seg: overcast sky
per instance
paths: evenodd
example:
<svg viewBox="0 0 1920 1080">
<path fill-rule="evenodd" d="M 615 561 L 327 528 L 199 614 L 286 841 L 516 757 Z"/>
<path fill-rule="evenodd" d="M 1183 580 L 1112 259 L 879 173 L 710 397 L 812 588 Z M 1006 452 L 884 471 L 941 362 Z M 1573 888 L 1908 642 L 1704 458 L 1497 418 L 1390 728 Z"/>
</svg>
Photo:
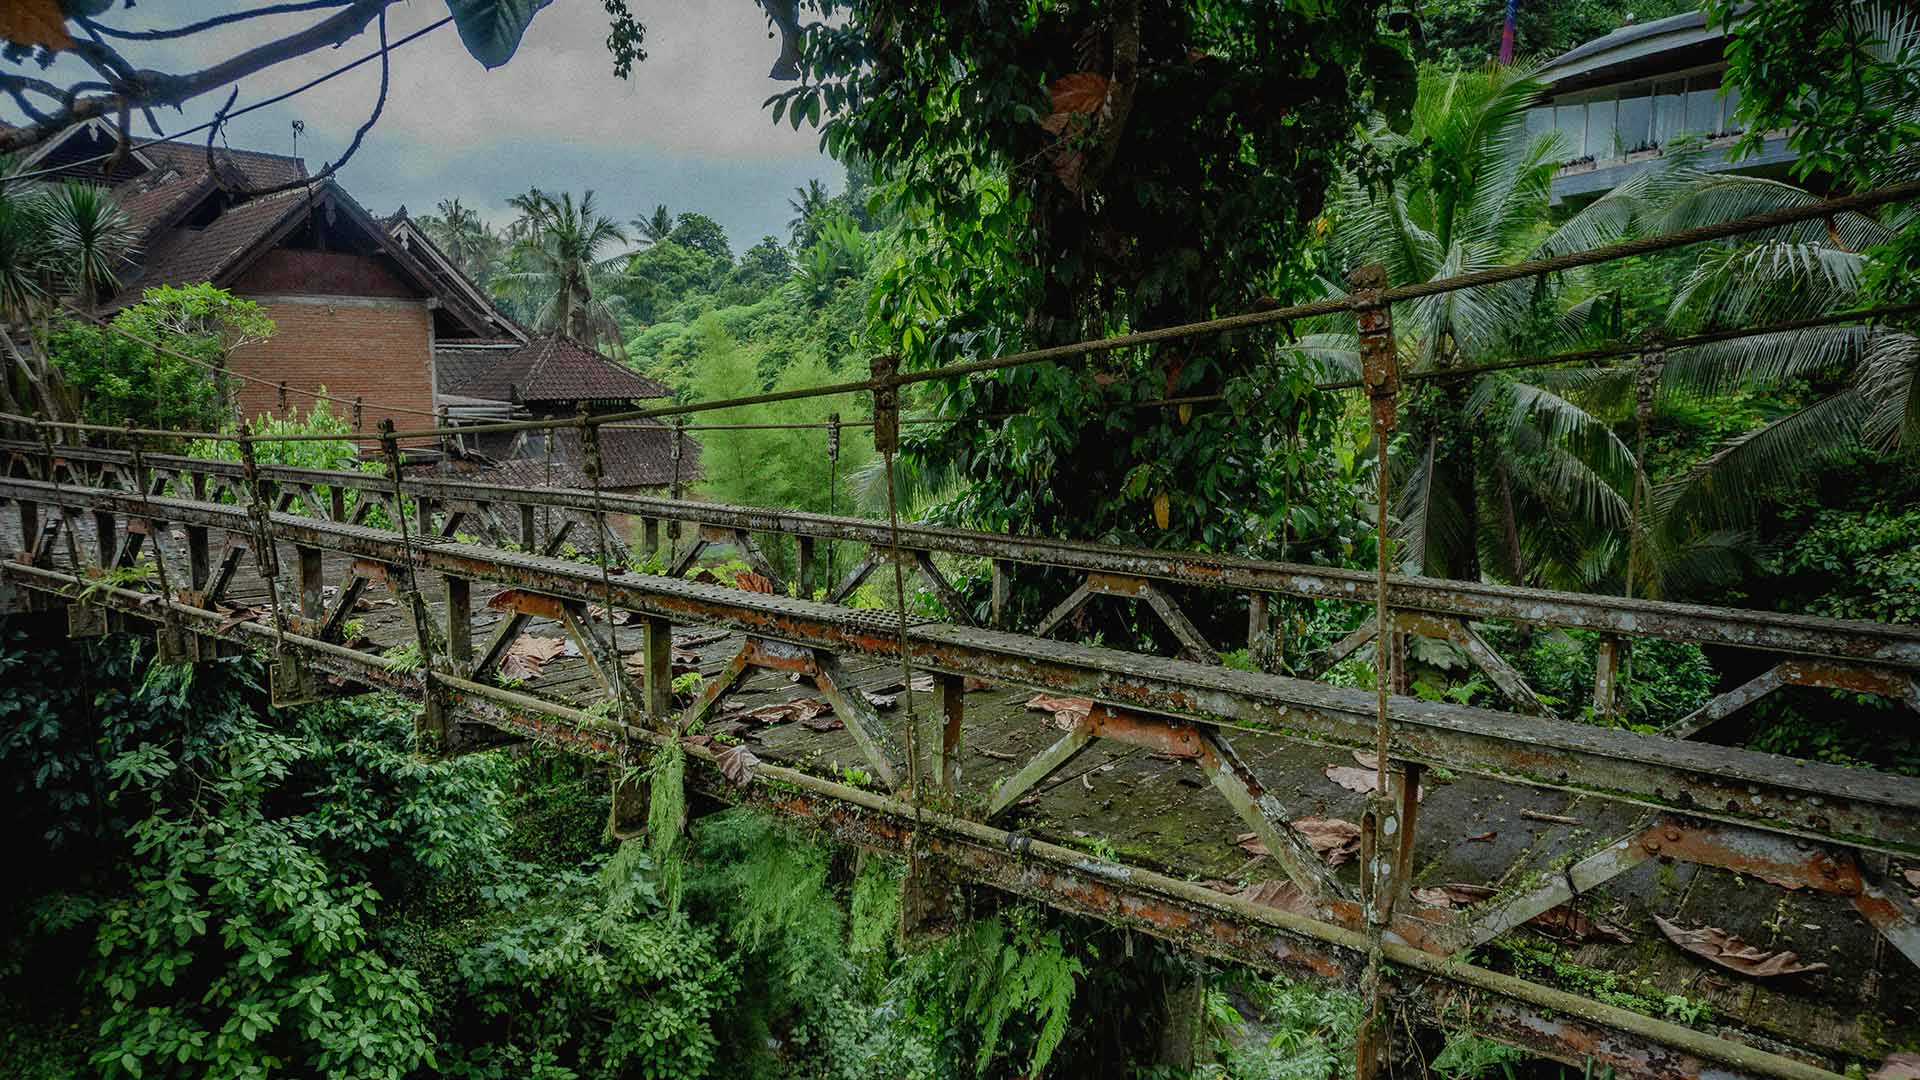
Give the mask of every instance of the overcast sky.
<svg viewBox="0 0 1920 1080">
<path fill-rule="evenodd" d="M 815 177 L 840 190 L 843 170 L 819 151 L 817 131 L 773 124 L 760 102 L 786 85 L 766 78 L 778 50 L 755 0 L 632 0 L 635 15 L 646 24 L 646 59 L 624 81 L 614 77 L 605 44 L 608 22 L 600 0 L 557 0 L 537 16 L 512 62 L 489 72 L 467 54 L 451 24 L 394 52 L 392 88 L 384 115 L 340 176 L 344 186 L 369 209 L 384 214 L 404 204 L 412 213 L 430 212 L 439 199 L 457 197 L 497 223 L 509 217 L 504 199 L 533 185 L 551 191 L 593 189 L 604 212 L 623 222 L 659 204 L 709 214 L 727 229 L 736 254 L 768 232 L 785 239 L 792 189 Z M 298 150 L 314 170 L 341 152 L 378 97 L 379 65 L 371 63 L 294 98 L 229 124 L 230 145 L 286 153 L 293 149 L 292 120 L 306 123 Z M 121 43 L 135 66 L 190 71 L 321 17 L 315 13 L 268 18 L 175 44 Z M 378 39 L 373 27 L 338 50 L 326 50 L 280 65 L 241 83 L 240 104 L 270 96 L 375 49 Z M 111 13 L 109 24 L 129 28 L 175 25 L 249 5 L 231 2 L 153 0 Z M 446 16 L 444 0 L 413 0 L 390 8 L 389 36 L 396 39 Z M 197 99 L 183 114 L 157 114 L 169 132 L 207 120 L 225 97 L 224 92 Z"/>
</svg>

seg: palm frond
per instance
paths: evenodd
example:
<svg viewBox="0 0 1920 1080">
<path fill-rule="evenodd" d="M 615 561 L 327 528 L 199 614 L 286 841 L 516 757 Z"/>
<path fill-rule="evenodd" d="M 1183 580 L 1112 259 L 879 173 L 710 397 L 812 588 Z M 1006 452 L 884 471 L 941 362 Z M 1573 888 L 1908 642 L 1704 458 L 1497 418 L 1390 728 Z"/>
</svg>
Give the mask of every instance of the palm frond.
<svg viewBox="0 0 1920 1080">
<path fill-rule="evenodd" d="M 1683 477 L 1655 492 L 1660 514 L 1673 522 L 1738 527 L 1750 521 L 1759 495 L 1858 445 L 1871 406 L 1854 389 L 1847 389 L 1728 441 Z"/>
</svg>

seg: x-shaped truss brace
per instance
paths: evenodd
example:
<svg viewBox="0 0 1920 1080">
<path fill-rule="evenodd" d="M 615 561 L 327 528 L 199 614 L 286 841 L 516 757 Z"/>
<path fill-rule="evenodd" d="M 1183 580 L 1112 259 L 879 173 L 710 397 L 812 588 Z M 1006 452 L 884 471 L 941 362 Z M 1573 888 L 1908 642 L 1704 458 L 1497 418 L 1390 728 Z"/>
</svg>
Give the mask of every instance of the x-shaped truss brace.
<svg viewBox="0 0 1920 1080">
<path fill-rule="evenodd" d="M 1000 784 L 989 799 L 984 815 L 991 820 L 1083 752 L 1096 737 L 1136 746 L 1197 765 L 1276 860 L 1289 880 L 1311 902 L 1352 899 L 1352 891 L 1337 879 L 1301 834 L 1292 826 L 1287 808 L 1266 788 L 1219 731 L 1182 720 L 1166 719 L 1097 703 L 1057 740 Z M 1411 820 L 1400 823 L 1410 832 Z"/>
<path fill-rule="evenodd" d="M 1198 662 L 1219 663 L 1219 658 L 1200 632 L 1163 588 L 1147 578 L 1091 571 L 1079 586 L 1046 615 L 1033 633 L 1038 637 L 1046 637 L 1096 596 L 1110 596 L 1145 601 L 1180 642 L 1183 654 Z"/>
<path fill-rule="evenodd" d="M 897 762 L 905 760 L 901 745 L 875 710 L 866 702 L 836 657 L 824 650 L 750 636 L 717 676 L 707 681 L 699 697 L 683 712 L 678 726 L 683 732 L 712 714 L 722 698 L 755 669 L 802 675 L 810 678 L 839 715 L 883 786 L 896 791 L 900 784 Z"/>
<path fill-rule="evenodd" d="M 1532 888 L 1492 898 L 1464 911 L 1454 922 L 1434 932 L 1433 938 L 1451 952 L 1476 946 L 1582 895 L 1657 856 L 1730 870 L 1786 888 L 1802 888 L 1843 897 L 1906 958 L 1920 966 L 1920 912 L 1897 882 L 1875 880 L 1848 851 L 1730 824 L 1695 820 L 1668 815 L 1652 815 L 1624 835 L 1598 848 Z"/>
</svg>

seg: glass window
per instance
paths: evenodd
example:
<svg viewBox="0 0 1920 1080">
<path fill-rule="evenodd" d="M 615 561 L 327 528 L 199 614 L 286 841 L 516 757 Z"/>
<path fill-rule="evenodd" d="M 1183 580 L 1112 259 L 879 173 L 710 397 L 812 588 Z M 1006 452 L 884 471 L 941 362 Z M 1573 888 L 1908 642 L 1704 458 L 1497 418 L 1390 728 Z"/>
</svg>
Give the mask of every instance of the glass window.
<svg viewBox="0 0 1920 1080">
<path fill-rule="evenodd" d="M 1559 104 L 1555 109 L 1555 125 L 1562 137 L 1565 152 L 1570 160 L 1585 155 L 1586 104 Z"/>
<path fill-rule="evenodd" d="M 1624 96 L 1619 100 L 1616 124 L 1616 138 L 1623 153 L 1640 149 L 1647 145 L 1651 137 L 1652 97 L 1645 95 L 1629 97 Z"/>
<path fill-rule="evenodd" d="M 1657 89 L 1654 108 L 1654 133 L 1656 142 L 1663 145 L 1684 133 L 1684 84 L 1678 80 L 1661 82 Z"/>
<path fill-rule="evenodd" d="M 1615 121 L 1617 113 L 1616 102 L 1610 97 L 1603 100 L 1596 100 L 1589 103 L 1587 121 L 1587 141 L 1586 152 L 1601 161 L 1620 156 L 1622 149 L 1616 145 Z"/>
<path fill-rule="evenodd" d="M 1718 76 L 1694 76 L 1688 80 L 1688 92 L 1686 98 L 1686 131 L 1704 136 L 1720 132 L 1719 115 L 1720 111 L 1719 80 Z"/>
<path fill-rule="evenodd" d="M 1726 131 L 1735 132 L 1744 130 L 1744 125 L 1736 118 L 1741 99 L 1739 88 L 1735 86 L 1728 86 L 1723 102 L 1723 124 Z"/>
<path fill-rule="evenodd" d="M 1525 117 L 1525 133 L 1529 143 L 1554 130 L 1554 111 L 1552 107 L 1537 107 L 1528 110 Z"/>
</svg>

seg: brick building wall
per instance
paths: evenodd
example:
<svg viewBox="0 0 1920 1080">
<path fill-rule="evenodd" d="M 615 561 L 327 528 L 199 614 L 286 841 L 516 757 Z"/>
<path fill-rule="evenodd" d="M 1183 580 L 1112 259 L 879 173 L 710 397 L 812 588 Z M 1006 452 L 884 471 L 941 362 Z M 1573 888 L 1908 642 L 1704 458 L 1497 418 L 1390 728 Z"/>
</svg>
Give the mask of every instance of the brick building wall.
<svg viewBox="0 0 1920 1080">
<path fill-rule="evenodd" d="M 347 403 L 358 394 L 365 399 L 364 426 L 372 431 L 382 418 L 390 418 L 402 429 L 432 426 L 425 416 L 390 411 L 389 405 L 431 413 L 434 407 L 432 359 L 432 314 L 424 300 L 319 296 L 251 295 L 278 327 L 272 340 L 237 350 L 230 361 L 235 371 L 269 381 L 265 384 L 242 382 L 237 390 L 240 413 L 246 419 L 278 410 L 277 383 L 284 379 L 292 390 L 321 391 Z M 314 401 L 291 393 L 288 404 L 304 414 Z M 350 419 L 350 405 L 335 404 L 335 414 Z"/>
</svg>

